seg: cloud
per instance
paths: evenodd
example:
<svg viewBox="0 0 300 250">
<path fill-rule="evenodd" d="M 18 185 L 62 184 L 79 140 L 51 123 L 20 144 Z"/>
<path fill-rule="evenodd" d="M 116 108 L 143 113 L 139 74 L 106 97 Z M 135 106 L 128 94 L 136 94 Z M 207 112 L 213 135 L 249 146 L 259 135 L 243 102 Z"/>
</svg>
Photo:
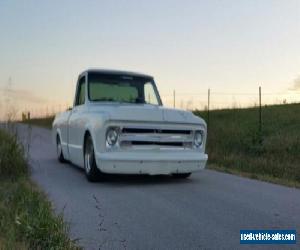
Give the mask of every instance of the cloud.
<svg viewBox="0 0 300 250">
<path fill-rule="evenodd" d="M 295 91 L 300 91 L 300 74 L 298 77 L 294 79 L 293 84 L 293 85 L 290 89 L 290 90 Z"/>
<path fill-rule="evenodd" d="M 30 92 L 26 90 L 18 89 L 6 88 L 2 88 L 0 91 L 2 94 L 2 96 L 7 98 L 15 100 L 16 102 L 20 102 L 31 103 L 39 104 L 47 102 L 47 100 L 41 97 L 39 97 Z"/>
</svg>

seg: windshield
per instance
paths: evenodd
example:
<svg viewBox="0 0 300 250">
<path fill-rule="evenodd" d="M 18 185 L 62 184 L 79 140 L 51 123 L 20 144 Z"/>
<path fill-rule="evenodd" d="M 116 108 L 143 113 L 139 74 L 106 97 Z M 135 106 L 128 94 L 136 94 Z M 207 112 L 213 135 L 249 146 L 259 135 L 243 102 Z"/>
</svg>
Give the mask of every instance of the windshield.
<svg viewBox="0 0 300 250">
<path fill-rule="evenodd" d="M 109 102 L 118 102 L 133 103 L 146 104 L 161 105 L 161 102 L 153 80 L 152 78 L 141 77 L 137 76 L 120 75 L 114 74 L 113 75 L 97 73 L 89 73 L 88 78 L 88 93 L 90 101 Z"/>
</svg>

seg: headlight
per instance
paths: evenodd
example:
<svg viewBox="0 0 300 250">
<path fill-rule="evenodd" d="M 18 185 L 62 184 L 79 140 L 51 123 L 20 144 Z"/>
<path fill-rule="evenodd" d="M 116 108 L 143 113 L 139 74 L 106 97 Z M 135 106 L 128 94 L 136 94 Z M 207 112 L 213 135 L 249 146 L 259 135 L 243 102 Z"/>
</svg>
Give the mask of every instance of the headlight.
<svg viewBox="0 0 300 250">
<path fill-rule="evenodd" d="M 110 128 L 107 130 L 106 137 L 106 142 L 107 146 L 111 147 L 115 145 L 116 145 L 117 141 L 118 141 L 119 133 L 119 129 L 117 128 Z"/>
<path fill-rule="evenodd" d="M 201 146 L 203 142 L 203 131 L 198 131 L 200 130 L 196 131 L 195 130 L 194 139 L 194 144 L 197 148 Z"/>
</svg>

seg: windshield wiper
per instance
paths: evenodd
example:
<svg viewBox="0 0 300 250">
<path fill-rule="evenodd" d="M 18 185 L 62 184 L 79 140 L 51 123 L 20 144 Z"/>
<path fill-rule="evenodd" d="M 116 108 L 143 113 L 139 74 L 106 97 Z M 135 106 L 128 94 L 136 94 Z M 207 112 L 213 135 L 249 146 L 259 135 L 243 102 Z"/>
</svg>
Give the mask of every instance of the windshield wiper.
<svg viewBox="0 0 300 250">
<path fill-rule="evenodd" d="M 138 98 L 134 100 L 130 101 L 120 100 L 116 100 L 112 98 L 103 98 L 99 99 L 94 99 L 91 101 L 98 102 L 109 102 L 122 103 L 137 104 L 148 104 L 144 99 L 140 98 Z"/>
<path fill-rule="evenodd" d="M 98 102 L 96 101 L 102 102 L 100 101 L 104 102 L 106 101 L 109 102 L 114 102 L 115 100 L 111 98 L 103 98 L 99 99 L 93 99 L 92 101 Z"/>
</svg>

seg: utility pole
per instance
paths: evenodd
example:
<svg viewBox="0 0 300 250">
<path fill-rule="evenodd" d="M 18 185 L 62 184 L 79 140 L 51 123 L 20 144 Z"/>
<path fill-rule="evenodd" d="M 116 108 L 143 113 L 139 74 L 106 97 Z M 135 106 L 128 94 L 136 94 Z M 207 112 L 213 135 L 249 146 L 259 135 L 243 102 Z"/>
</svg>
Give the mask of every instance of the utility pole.
<svg viewBox="0 0 300 250">
<path fill-rule="evenodd" d="M 207 126 L 209 126 L 210 114 L 210 89 L 208 89 L 208 98 L 207 113 Z"/>
<path fill-rule="evenodd" d="M 259 87 L 259 132 L 261 136 L 262 133 L 262 111 L 261 96 L 261 87 Z"/>
<path fill-rule="evenodd" d="M 175 106 L 176 103 L 175 90 L 173 90 L 173 106 L 175 109 L 176 104 Z"/>
</svg>

